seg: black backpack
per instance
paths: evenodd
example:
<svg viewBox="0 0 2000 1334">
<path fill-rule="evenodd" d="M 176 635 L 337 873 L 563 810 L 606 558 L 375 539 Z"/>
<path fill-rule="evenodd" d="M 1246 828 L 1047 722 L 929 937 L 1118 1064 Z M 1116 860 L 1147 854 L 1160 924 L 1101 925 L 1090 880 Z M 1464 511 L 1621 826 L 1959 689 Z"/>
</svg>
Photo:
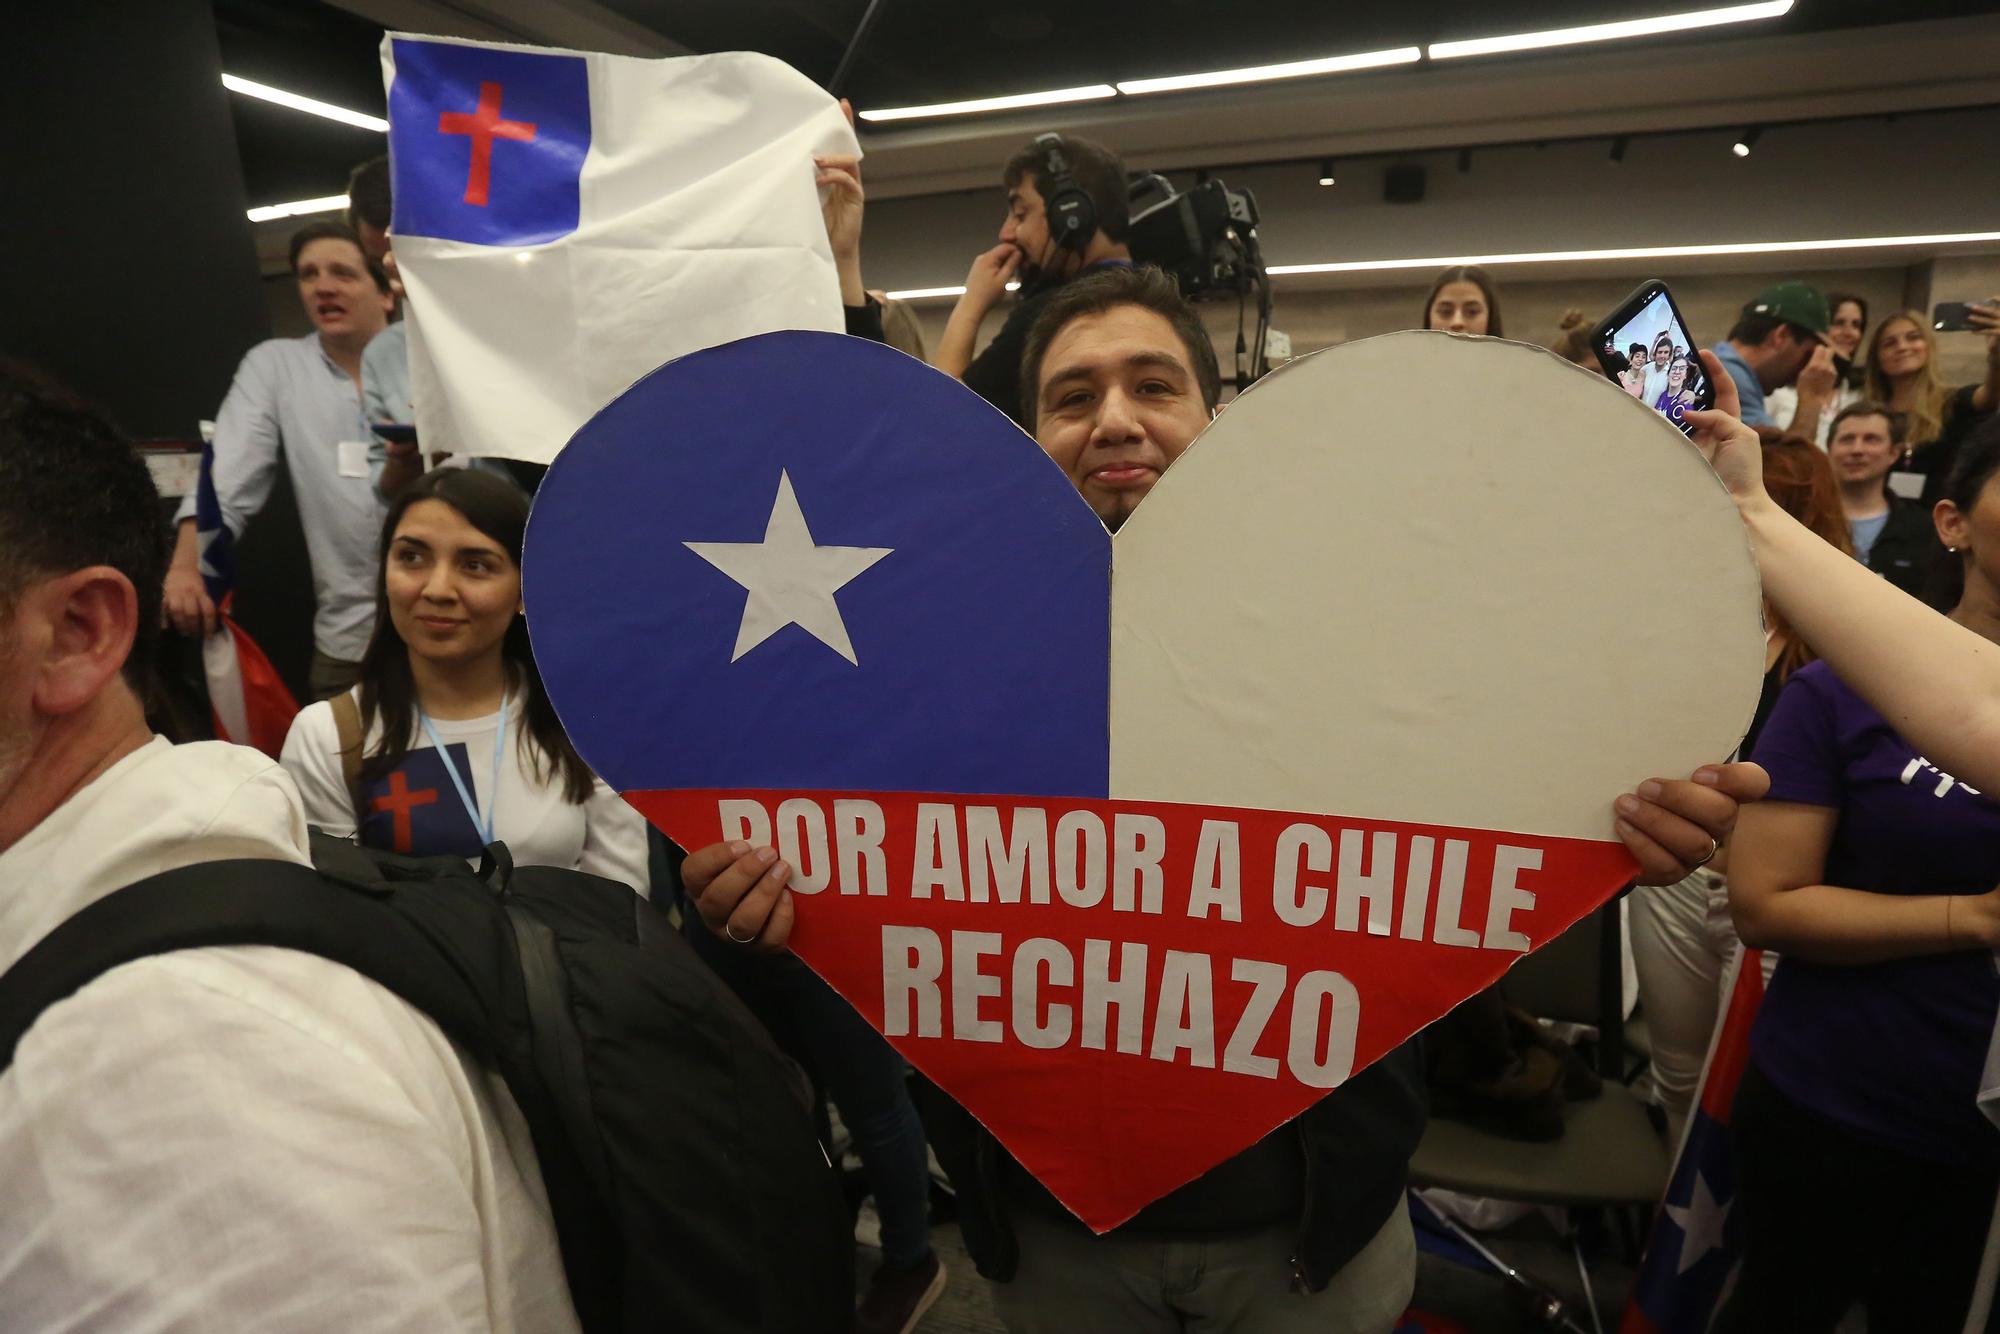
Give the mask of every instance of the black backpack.
<svg viewBox="0 0 2000 1334">
<path fill-rule="evenodd" d="M 119 890 L 75 914 L 0 977 L 0 1074 L 39 1013 L 114 966 L 151 955 L 207 945 L 267 944 L 309 952 L 353 967 L 429 1015 L 445 1033 L 503 1076 L 532 1131 L 574 1304 L 585 1331 L 843 1331 L 853 1320 L 852 1221 L 814 1128 L 810 1093 L 796 1068 L 655 907 L 621 883 L 553 867 L 514 867 L 503 845 L 493 844 L 476 874 L 461 858 L 406 858 L 313 834 L 314 868 L 264 860 L 216 861 L 164 873 Z"/>
</svg>

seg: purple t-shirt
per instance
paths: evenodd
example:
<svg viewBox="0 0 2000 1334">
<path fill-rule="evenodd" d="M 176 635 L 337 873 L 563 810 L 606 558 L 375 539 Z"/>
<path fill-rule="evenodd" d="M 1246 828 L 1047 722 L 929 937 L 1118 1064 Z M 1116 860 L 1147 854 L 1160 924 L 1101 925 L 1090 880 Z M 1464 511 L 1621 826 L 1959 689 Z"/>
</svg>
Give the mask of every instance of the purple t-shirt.
<svg viewBox="0 0 2000 1334">
<path fill-rule="evenodd" d="M 1835 966 L 1782 957 L 1752 1031 L 1752 1058 L 1778 1088 L 1798 1103 L 1868 1139 L 1923 1159 L 1959 1164 L 2000 1162 L 2000 1131 L 1977 1110 L 1976 1097 L 2000 1002 L 2000 978 L 1989 950 L 1969 950 L 1856 966 Z M 1769 799 L 1835 808 L 1839 812 L 1821 883 L 1881 893 L 1919 895 L 1984 893 L 2000 882 L 2000 805 L 1931 765 L 1822 663 L 1816 661 L 1792 675 L 1758 741 L 1754 757 L 1772 776 Z"/>
</svg>

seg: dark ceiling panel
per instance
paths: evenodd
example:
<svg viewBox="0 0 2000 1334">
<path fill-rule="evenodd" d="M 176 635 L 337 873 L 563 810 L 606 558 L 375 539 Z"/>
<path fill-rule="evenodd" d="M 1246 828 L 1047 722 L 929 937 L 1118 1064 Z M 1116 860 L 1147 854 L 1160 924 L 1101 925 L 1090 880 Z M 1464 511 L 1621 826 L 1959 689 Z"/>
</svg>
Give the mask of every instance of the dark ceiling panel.
<svg viewBox="0 0 2000 1334">
<path fill-rule="evenodd" d="M 1000 6 L 971 5 L 955 0 L 882 0 L 882 9 L 845 90 L 861 108 L 907 105 L 1259 64 L 1616 19 L 1639 11 L 1605 0 L 1550 0 L 1510 4 L 1463 0 L 1260 0 L 1254 7 L 1203 0 L 1019 0 Z M 384 113 L 377 49 L 383 29 L 321 0 L 214 0 L 225 70 L 377 116 Z M 596 0 L 599 4 L 694 51 L 758 50 L 784 60 L 815 80 L 829 80 L 867 6 L 867 0 Z M 250 197 L 259 204 L 337 193 L 354 163 L 384 149 L 381 136 L 238 96 L 231 101 Z M 1801 0 L 1785 18 L 1705 32 L 1707 41 L 1998 13 L 2000 4 L 1958 0 Z M 1715 0 L 1674 0 L 1691 11 Z"/>
<path fill-rule="evenodd" d="M 1594 0 L 1537 0 L 1531 4 L 1483 3 L 1479 0 L 1397 0 L 1391 3 L 1329 3 L 1325 0 L 1260 0 L 1255 6 L 1227 5 L 1211 0 L 1022 0 L 999 7 L 919 0 L 883 0 L 883 8 L 845 90 L 859 106 L 912 105 L 1090 83 L 1256 65 L 1613 20 L 1653 11 Z M 866 6 L 861 0 L 602 0 L 607 6 L 699 52 L 750 48 L 779 56 L 819 81 L 829 78 Z M 1713 37 L 1810 31 L 1992 12 L 2000 6 L 1963 0 L 1802 0 L 1784 18 L 1713 31 Z M 1686 0 L 1675 8 L 1707 8 L 1701 0 Z"/>
</svg>

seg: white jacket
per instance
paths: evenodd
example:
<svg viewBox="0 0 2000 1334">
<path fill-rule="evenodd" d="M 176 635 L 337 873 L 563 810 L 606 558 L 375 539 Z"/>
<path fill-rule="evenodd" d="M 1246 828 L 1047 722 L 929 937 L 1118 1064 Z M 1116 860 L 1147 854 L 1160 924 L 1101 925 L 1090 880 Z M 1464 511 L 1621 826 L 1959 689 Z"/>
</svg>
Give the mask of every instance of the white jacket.
<svg viewBox="0 0 2000 1334">
<path fill-rule="evenodd" d="M 0 1329 L 29 1331 L 575 1331 L 577 1326 L 527 1129 L 510 1095 L 420 1012 L 342 965 L 275 947 L 215 947 L 149 958 L 114 969 L 42 1015 L 0 1081 Z M 307 861 L 304 818 L 291 779 L 258 752 L 214 742 L 174 747 L 157 738 L 89 783 L 0 858 L 0 969 L 11 964 L 65 918 L 113 889 L 156 872 L 224 857 Z"/>
</svg>

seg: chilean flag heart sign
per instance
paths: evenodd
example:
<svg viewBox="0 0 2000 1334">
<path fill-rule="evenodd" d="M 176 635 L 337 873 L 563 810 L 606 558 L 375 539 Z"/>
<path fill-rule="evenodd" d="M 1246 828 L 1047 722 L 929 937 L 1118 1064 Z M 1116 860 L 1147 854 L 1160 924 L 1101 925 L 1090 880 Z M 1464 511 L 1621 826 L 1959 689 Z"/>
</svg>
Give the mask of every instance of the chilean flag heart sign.
<svg viewBox="0 0 2000 1334">
<path fill-rule="evenodd" d="M 525 543 L 525 597 L 537 659 L 567 731 L 592 767 L 683 848 L 731 838 L 774 847 L 795 868 L 793 949 L 1088 1225 L 1103 1232 L 1296 1116 L 1629 883 L 1634 866 L 1611 830 L 1613 798 L 1643 780 L 1726 758 L 1749 722 L 1763 666 L 1757 576 L 1733 504 L 1680 433 L 1608 382 L 1527 345 L 1422 332 L 1366 340 L 1297 360 L 1227 407 L 1113 537 L 1034 441 L 961 384 L 883 345 L 799 331 L 751 338 L 671 361 L 601 411 L 560 454 L 538 493 Z"/>
</svg>

